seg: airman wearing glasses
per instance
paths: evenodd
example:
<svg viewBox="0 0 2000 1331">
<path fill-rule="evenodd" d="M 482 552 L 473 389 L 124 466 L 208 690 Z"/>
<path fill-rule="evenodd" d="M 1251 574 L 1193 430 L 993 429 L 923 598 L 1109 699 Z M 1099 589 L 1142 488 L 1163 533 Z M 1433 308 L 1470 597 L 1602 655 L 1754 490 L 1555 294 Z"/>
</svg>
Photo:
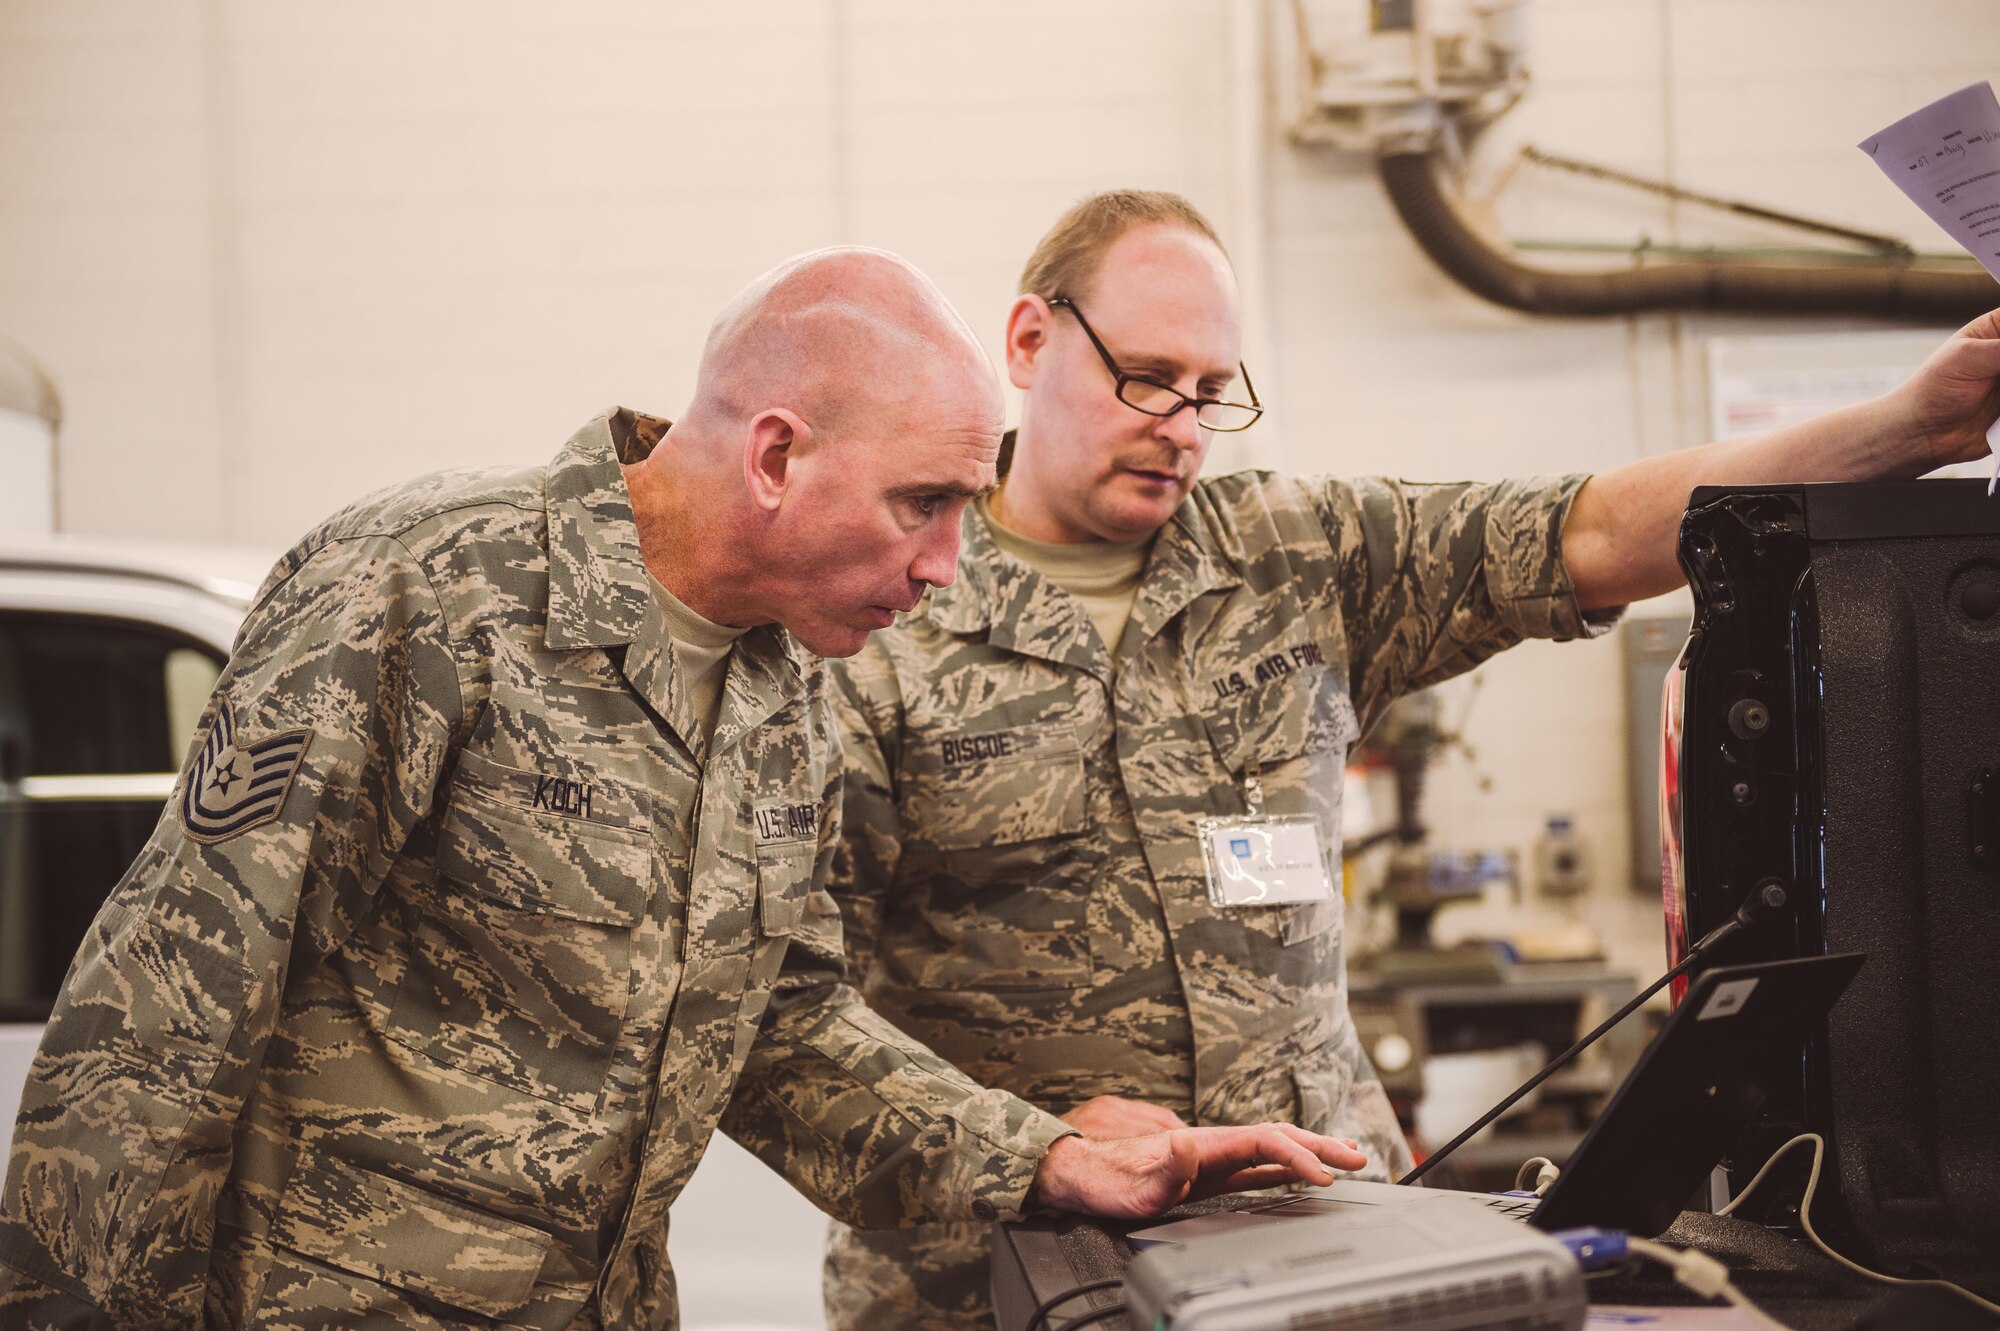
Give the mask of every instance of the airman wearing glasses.
<svg viewBox="0 0 2000 1331">
<path fill-rule="evenodd" d="M 1247 473 L 1201 478 L 1212 433 L 1250 428 L 1264 411 L 1241 357 L 1240 294 L 1210 223 L 1177 195 L 1123 191 L 1090 197 L 1063 215 L 1029 259 L 1006 327 L 1006 369 L 1025 396 L 997 490 L 964 515 L 959 578 L 834 669 L 846 757 L 845 826 L 830 885 L 843 910 L 850 972 L 875 1008 L 983 1083 L 1015 1092 L 1091 1136 L 1121 1137 L 1178 1125 L 1283 1121 L 1362 1142 L 1375 1178 L 1400 1175 L 1412 1159 L 1346 1009 L 1339 868 L 1341 774 L 1351 747 L 1397 696 L 1455 676 L 1527 637 L 1571 639 L 1602 633 L 1624 602 L 1678 585 L 1674 534 L 1692 484 L 1913 474 L 1986 451 L 1979 436 L 2000 403 L 2000 324 L 1973 324 L 1897 395 L 1760 439 L 1693 449 L 1605 473 L 1460 485 Z M 867 1234 L 835 1225 L 826 1268 L 827 1317 L 835 1331 L 991 1326 L 984 1226 L 949 1225 Z"/>
</svg>

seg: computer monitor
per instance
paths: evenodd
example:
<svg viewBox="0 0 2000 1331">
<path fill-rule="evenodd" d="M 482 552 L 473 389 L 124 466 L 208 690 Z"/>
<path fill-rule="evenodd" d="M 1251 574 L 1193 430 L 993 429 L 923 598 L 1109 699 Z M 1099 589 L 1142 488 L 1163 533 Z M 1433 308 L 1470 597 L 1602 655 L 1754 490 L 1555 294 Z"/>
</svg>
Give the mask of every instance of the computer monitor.
<svg viewBox="0 0 2000 1331">
<path fill-rule="evenodd" d="M 1666 688 L 1662 831 L 1669 952 L 1677 960 L 1767 878 L 1784 884 L 1793 902 L 1787 917 L 1737 938 L 1709 964 L 1857 950 L 1870 958 L 1791 1078 L 1731 1154 L 1735 1188 L 1787 1137 L 1808 1129 L 1826 1137 L 1830 1156 L 1812 1218 L 1822 1235 L 1889 1269 L 1924 1266 L 1992 1292 L 2000 1276 L 2000 898 L 2000 504 L 1978 480 L 1697 488 L 1681 528 L 1680 557 L 1696 596 L 1693 631 Z M 1779 1219 L 1798 1198 L 1762 1189 L 1745 1210 Z"/>
</svg>

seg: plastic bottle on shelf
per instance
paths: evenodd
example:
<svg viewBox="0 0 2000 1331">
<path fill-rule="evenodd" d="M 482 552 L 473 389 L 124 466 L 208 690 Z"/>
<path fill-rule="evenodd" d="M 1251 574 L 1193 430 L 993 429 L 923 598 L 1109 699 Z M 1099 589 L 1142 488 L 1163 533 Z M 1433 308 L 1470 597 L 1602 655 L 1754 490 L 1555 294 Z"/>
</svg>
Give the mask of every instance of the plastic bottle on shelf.
<svg viewBox="0 0 2000 1331">
<path fill-rule="evenodd" d="M 1588 846 L 1575 830 L 1572 817 L 1567 814 L 1553 814 L 1548 817 L 1545 829 L 1535 845 L 1536 882 L 1539 891 L 1543 896 L 1565 898 L 1581 895 L 1590 888 L 1591 870 Z"/>
</svg>

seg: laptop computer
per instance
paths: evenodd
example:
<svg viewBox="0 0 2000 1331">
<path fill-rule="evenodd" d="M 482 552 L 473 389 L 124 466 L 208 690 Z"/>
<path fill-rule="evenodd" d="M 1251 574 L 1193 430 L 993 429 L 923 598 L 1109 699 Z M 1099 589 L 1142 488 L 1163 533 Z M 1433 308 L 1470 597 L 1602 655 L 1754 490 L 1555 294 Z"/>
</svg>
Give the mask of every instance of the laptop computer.
<svg viewBox="0 0 2000 1331">
<path fill-rule="evenodd" d="M 1172 1243 L 1356 1207 L 1416 1205 L 1440 1196 L 1470 1197 L 1547 1232 L 1591 1225 L 1654 1237 L 1668 1228 L 1782 1078 L 1796 1075 L 1804 1049 L 1866 957 L 1852 953 L 1713 968 L 1701 976 L 1606 1105 L 1546 1195 L 1470 1193 L 1345 1179 L 1242 1210 L 1214 1212 L 1133 1232 L 1128 1239 L 1136 1247 Z"/>
</svg>

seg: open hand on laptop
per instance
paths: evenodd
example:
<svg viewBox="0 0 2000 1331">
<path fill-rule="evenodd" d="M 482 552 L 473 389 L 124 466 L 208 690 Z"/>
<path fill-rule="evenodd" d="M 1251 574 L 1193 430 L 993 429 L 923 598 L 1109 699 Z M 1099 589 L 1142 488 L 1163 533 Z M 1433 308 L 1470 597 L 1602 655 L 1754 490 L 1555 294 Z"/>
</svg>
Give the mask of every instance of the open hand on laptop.
<svg viewBox="0 0 2000 1331">
<path fill-rule="evenodd" d="M 1334 1181 L 1334 1170 L 1360 1170 L 1368 1159 L 1354 1142 L 1312 1133 L 1285 1123 L 1241 1127 L 1188 1127 L 1111 1141 L 1068 1136 L 1052 1143 L 1037 1172 L 1033 1200 L 1046 1207 L 1121 1218 L 1151 1217 L 1180 1203 L 1226 1192 L 1247 1191 L 1300 1182 L 1323 1186 Z"/>
</svg>

